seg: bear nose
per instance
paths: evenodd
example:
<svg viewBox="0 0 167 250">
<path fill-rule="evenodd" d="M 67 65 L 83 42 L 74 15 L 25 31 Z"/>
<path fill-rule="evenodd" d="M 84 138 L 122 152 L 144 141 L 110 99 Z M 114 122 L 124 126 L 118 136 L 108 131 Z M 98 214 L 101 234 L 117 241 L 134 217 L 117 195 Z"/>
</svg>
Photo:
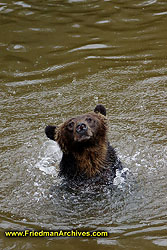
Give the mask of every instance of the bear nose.
<svg viewBox="0 0 167 250">
<path fill-rule="evenodd" d="M 87 131 L 88 128 L 86 124 L 82 123 L 79 123 L 76 127 L 76 132 L 80 134 L 81 134 Z"/>
</svg>

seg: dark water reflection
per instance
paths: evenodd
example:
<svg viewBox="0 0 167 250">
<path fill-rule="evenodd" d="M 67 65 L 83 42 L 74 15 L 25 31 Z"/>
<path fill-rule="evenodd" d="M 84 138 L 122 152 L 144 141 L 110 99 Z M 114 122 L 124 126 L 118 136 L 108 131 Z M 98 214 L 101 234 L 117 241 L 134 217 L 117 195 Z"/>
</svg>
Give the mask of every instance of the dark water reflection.
<svg viewBox="0 0 167 250">
<path fill-rule="evenodd" d="M 0 136 L 1 154 L 0 177 L 0 231 L 3 236 L 4 230 L 22 230 L 29 229 L 36 230 L 47 229 L 51 230 L 66 229 L 102 230 L 110 232 L 109 238 L 71 238 L 65 239 L 45 238 L 17 238 L 13 239 L 2 236 L 0 242 L 0 249 L 64 249 L 68 243 L 68 249 L 95 249 L 152 249 L 167 249 L 167 233 L 166 229 L 167 219 L 166 173 L 167 152 L 166 119 L 167 105 L 167 34 L 166 30 L 167 12 L 167 2 L 158 0 L 94 1 L 78 1 L 74 0 L 64 1 L 13 1 L 9 0 L 0 2 L 0 113 L 1 117 Z M 102 186 L 97 190 L 65 190 L 60 187 L 60 181 L 57 177 L 59 159 L 61 154 L 55 143 L 48 141 L 44 134 L 44 126 L 50 123 L 58 124 L 69 117 L 92 110 L 97 103 L 103 103 L 106 107 L 110 126 L 109 137 L 112 144 L 117 150 L 122 161 L 133 173 L 133 178 L 123 185 L 117 186 L 112 190 Z M 55 187 L 54 192 L 50 193 L 51 187 Z"/>
</svg>

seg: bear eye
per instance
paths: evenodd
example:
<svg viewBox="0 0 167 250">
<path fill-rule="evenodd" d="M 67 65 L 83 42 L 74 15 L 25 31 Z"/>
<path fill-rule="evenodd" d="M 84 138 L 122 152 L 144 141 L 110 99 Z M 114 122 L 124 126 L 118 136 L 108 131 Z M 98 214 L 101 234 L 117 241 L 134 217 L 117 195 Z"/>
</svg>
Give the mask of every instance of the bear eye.
<svg viewBox="0 0 167 250">
<path fill-rule="evenodd" d="M 85 120 L 89 123 L 93 122 L 92 121 L 92 118 L 89 117 Z"/>
<path fill-rule="evenodd" d="M 74 122 L 69 122 L 67 126 L 67 128 L 71 131 L 72 131 L 74 126 Z"/>
</svg>

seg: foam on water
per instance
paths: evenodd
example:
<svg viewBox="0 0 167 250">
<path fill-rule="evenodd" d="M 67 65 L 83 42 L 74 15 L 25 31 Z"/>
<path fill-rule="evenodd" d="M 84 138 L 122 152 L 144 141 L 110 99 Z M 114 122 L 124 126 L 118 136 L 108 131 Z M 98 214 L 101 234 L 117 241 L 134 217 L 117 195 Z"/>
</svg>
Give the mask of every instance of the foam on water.
<svg viewBox="0 0 167 250">
<path fill-rule="evenodd" d="M 46 174 L 54 176 L 58 175 L 57 174 L 57 170 L 56 165 L 57 167 L 62 157 L 62 152 L 59 147 L 57 143 L 53 141 L 49 141 L 44 144 L 43 149 L 40 154 L 39 159 L 39 160 L 35 165 L 34 167 L 38 169 Z"/>
<path fill-rule="evenodd" d="M 120 170 L 118 168 L 116 171 L 116 177 L 114 178 L 113 185 L 118 187 L 118 188 L 122 189 L 124 185 L 126 182 L 126 180 L 130 173 L 131 173 L 129 169 L 128 168 L 124 168 Z"/>
</svg>

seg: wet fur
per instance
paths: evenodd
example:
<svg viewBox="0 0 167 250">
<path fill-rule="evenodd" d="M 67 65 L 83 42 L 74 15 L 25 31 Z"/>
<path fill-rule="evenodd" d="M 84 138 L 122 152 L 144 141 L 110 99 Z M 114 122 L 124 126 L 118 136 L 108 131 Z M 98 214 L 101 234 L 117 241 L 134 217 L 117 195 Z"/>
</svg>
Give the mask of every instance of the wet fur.
<svg viewBox="0 0 167 250">
<path fill-rule="evenodd" d="M 122 164 L 118 159 L 115 151 L 110 145 L 108 141 L 107 134 L 108 129 L 106 116 L 106 111 L 103 105 L 97 105 L 93 112 L 74 118 L 70 119 L 57 127 L 55 126 L 50 126 L 46 127 L 45 131 L 48 137 L 53 140 L 57 141 L 60 147 L 63 152 L 63 155 L 60 164 L 60 170 L 59 175 L 70 181 L 84 181 L 97 178 L 102 182 L 112 182 L 116 174 L 116 168 L 122 169 Z M 85 122 L 88 126 L 88 130 L 86 133 L 91 135 L 91 139 L 79 142 L 75 129 L 78 121 L 81 122 Z M 70 121 L 74 121 L 74 128 L 72 132 L 67 129 Z M 86 120 L 89 116 L 93 121 L 90 127 Z"/>
</svg>

